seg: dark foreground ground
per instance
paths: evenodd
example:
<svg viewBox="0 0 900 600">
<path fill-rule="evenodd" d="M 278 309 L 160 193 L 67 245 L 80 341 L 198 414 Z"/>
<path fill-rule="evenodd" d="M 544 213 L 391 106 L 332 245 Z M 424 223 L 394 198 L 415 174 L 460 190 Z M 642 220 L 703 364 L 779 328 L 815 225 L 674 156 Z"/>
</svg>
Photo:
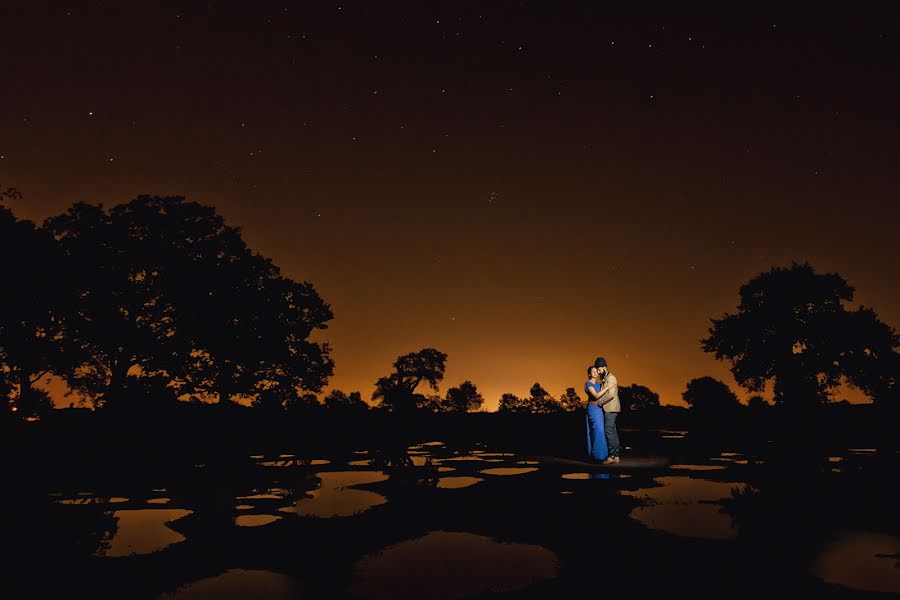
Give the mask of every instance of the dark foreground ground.
<svg viewBox="0 0 900 600">
<path fill-rule="evenodd" d="M 861 447 L 831 447 L 817 453 L 790 452 L 735 440 L 701 438 L 684 431 L 623 429 L 627 460 L 617 469 L 591 469 L 581 463 L 580 441 L 512 448 L 509 437 L 482 441 L 463 435 L 456 441 L 393 431 L 376 447 L 347 443 L 281 445 L 283 440 L 240 443 L 226 431 L 204 431 L 205 451 L 182 445 L 177 436 L 108 436 L 103 443 L 61 444 L 59 438 L 23 438 L 7 454 L 10 487 L 5 489 L 9 597 L 171 598 L 555 598 L 575 594 L 756 598 L 765 595 L 826 598 L 896 597 L 900 532 L 892 483 L 898 471 L 897 452 Z"/>
</svg>

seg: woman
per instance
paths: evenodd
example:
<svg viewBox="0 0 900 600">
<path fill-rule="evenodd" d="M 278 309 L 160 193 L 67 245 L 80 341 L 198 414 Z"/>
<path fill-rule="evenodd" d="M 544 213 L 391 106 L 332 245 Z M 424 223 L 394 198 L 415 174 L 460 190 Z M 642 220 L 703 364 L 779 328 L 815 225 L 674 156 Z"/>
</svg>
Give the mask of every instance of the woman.
<svg viewBox="0 0 900 600">
<path fill-rule="evenodd" d="M 599 370 L 593 366 L 587 368 L 588 379 L 585 384 L 584 389 L 588 397 L 586 408 L 587 442 L 588 453 L 595 462 L 602 462 L 608 458 L 608 450 L 604 427 L 604 412 L 597 400 L 600 396 L 602 385 L 599 379 Z"/>
</svg>

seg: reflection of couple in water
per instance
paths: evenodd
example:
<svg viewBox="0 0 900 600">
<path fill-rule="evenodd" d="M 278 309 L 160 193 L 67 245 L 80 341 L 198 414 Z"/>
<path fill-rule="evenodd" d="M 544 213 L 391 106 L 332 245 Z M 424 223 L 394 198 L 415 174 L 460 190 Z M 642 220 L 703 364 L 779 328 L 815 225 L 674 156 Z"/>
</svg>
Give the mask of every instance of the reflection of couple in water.
<svg viewBox="0 0 900 600">
<path fill-rule="evenodd" d="M 616 419 L 621 409 L 618 392 L 617 379 L 609 370 L 605 358 L 599 357 L 587 370 L 588 379 L 584 388 L 588 398 L 586 412 L 588 453 L 594 461 L 606 465 L 617 464 L 620 460 L 620 444 L 616 424 Z"/>
</svg>

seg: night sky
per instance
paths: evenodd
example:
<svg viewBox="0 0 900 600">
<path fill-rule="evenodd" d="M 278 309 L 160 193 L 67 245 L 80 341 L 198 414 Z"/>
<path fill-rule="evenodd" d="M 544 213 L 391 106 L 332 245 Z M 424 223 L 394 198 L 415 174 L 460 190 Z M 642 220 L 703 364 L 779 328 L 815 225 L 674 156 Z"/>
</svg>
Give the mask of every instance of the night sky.
<svg viewBox="0 0 900 600">
<path fill-rule="evenodd" d="M 857 299 L 896 329 L 900 324 L 900 207 L 900 3 L 802 3 L 418 2 L 151 2 L 4 3 L 0 11 L 0 185 L 18 187 L 25 198 L 7 203 L 20 217 L 42 220 L 80 201 L 113 205 L 141 194 L 176 195 L 217 207 L 230 224 L 242 226 L 247 244 L 275 261 L 293 279 L 311 281 L 336 314 L 328 329 L 316 338 L 330 342 L 337 367 L 330 386 L 369 395 L 398 355 L 433 346 L 449 355 L 442 391 L 470 378 L 493 410 L 504 391 L 524 396 L 536 380 L 557 397 L 567 387 L 582 388 L 585 366 L 603 354 L 622 384 L 641 383 L 660 393 L 663 403 L 679 403 L 687 380 L 709 374 L 736 386 L 726 367 L 699 348 L 711 318 L 735 310 L 740 284 L 774 266 L 809 261 L 818 272 L 840 272 L 857 290 Z"/>
</svg>

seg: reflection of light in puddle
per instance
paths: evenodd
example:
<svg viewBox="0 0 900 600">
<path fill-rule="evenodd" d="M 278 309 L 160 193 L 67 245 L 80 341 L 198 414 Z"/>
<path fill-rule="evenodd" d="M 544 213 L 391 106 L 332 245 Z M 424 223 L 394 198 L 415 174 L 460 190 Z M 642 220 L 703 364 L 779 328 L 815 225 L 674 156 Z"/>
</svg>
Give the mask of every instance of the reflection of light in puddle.
<svg viewBox="0 0 900 600">
<path fill-rule="evenodd" d="M 445 489 L 456 489 L 468 487 L 484 480 L 476 477 L 462 476 L 455 476 L 453 477 L 442 477 L 438 479 L 437 487 Z"/>
<path fill-rule="evenodd" d="M 252 505 L 244 504 L 240 504 L 235 506 L 236 511 L 237 510 L 248 510 L 254 508 L 254 506 Z"/>
<path fill-rule="evenodd" d="M 743 455 L 741 453 L 733 452 L 722 452 L 721 451 L 720 456 L 725 457 L 738 457 Z"/>
<path fill-rule="evenodd" d="M 278 467 L 304 465 L 325 465 L 330 464 L 331 460 L 317 459 L 307 461 L 300 459 L 293 458 L 292 455 L 283 455 L 279 459 L 270 461 L 263 461 L 259 463 L 262 466 Z"/>
<path fill-rule="evenodd" d="M 455 457 L 450 457 L 442 460 L 453 461 L 479 461 L 483 462 L 485 460 L 480 456 L 459 456 Z"/>
<path fill-rule="evenodd" d="M 266 525 L 278 520 L 282 517 L 273 515 L 239 515 L 235 521 L 237 526 L 254 527 Z"/>
<path fill-rule="evenodd" d="M 897 558 L 877 555 L 891 555 L 900 552 L 900 538 L 885 534 L 856 531 L 842 533 L 836 541 L 826 546 L 812 566 L 813 573 L 827 582 L 863 590 L 893 593 L 900 593 L 900 571 L 897 567 Z"/>
<path fill-rule="evenodd" d="M 842 462 L 843 458 L 838 456 L 829 456 L 827 460 L 832 463 L 838 462 Z"/>
<path fill-rule="evenodd" d="M 354 596 L 376 599 L 418 599 L 424 597 L 441 600 L 466 597 L 489 592 L 499 592 L 523 589 L 538 581 L 555 578 L 559 567 L 558 558 L 547 549 L 536 545 L 500 543 L 490 538 L 473 534 L 437 531 L 384 549 L 357 562 L 355 566 L 359 579 L 349 590 Z"/>
<path fill-rule="evenodd" d="M 279 500 L 283 499 L 289 495 L 288 489 L 280 488 L 271 488 L 265 493 L 253 494 L 255 495 L 238 496 L 237 499 L 242 500 L 255 500 L 264 499 Z"/>
<path fill-rule="evenodd" d="M 186 585 L 173 592 L 160 595 L 157 600 L 248 600 L 252 599 L 277 600 L 295 600 L 303 597 L 297 583 L 287 575 L 266 571 L 234 569 L 217 576 L 204 579 Z"/>
<path fill-rule="evenodd" d="M 675 469 L 694 471 L 701 471 L 724 470 L 727 468 L 722 465 L 703 465 L 681 464 L 674 464 L 669 467 Z"/>
<path fill-rule="evenodd" d="M 734 457 L 713 457 L 708 460 L 722 462 L 738 465 L 747 465 L 749 461 L 746 459 L 738 459 Z"/>
<path fill-rule="evenodd" d="M 535 465 L 539 464 L 539 461 L 531 460 L 521 460 L 516 463 L 517 464 Z"/>
<path fill-rule="evenodd" d="M 164 524 L 191 514 L 191 511 L 180 509 L 140 509 L 114 511 L 113 515 L 117 520 L 117 528 L 108 550 L 100 552 L 99 556 L 125 556 L 133 554 L 145 554 L 160 550 L 172 544 L 183 541 L 185 537 L 169 528 Z"/>
<path fill-rule="evenodd" d="M 875 453 L 878 451 L 876 449 L 872 448 L 851 448 L 850 447 L 849 452 L 864 454 L 870 454 Z"/>
<path fill-rule="evenodd" d="M 742 485 L 735 483 L 723 483 L 685 477 L 660 477 L 655 480 L 663 486 L 655 488 L 646 488 L 636 491 L 622 491 L 623 494 L 648 499 L 654 504 L 635 508 L 632 512 L 632 516 L 651 528 L 668 532 L 680 536 L 713 539 L 731 539 L 737 536 L 730 517 L 721 511 L 721 506 L 716 504 L 703 503 L 731 497 L 731 490 Z"/>
<path fill-rule="evenodd" d="M 344 471 L 340 472 L 324 472 L 317 475 L 322 479 L 319 489 L 308 492 L 311 497 L 298 500 L 295 505 L 281 509 L 285 512 L 295 512 L 302 516 L 312 516 L 325 518 L 339 516 L 350 516 L 386 502 L 384 496 L 370 491 L 353 489 L 349 486 L 380 482 L 388 479 L 387 475 L 380 471 Z"/>
<path fill-rule="evenodd" d="M 441 466 L 437 468 L 438 473 L 439 472 L 449 472 L 456 471 L 456 468 L 453 467 Z"/>
<path fill-rule="evenodd" d="M 147 500 L 148 505 L 149 504 L 169 504 L 171 499 L 167 498 L 153 498 Z"/>
<path fill-rule="evenodd" d="M 122 497 L 114 497 L 106 498 L 98 496 L 84 496 L 79 498 L 58 500 L 58 504 L 79 505 L 104 504 L 115 504 L 128 502 L 130 498 Z"/>
<path fill-rule="evenodd" d="M 351 466 L 370 466 L 372 462 L 371 459 L 366 459 L 362 460 L 357 460 L 349 461 L 347 464 Z"/>
<path fill-rule="evenodd" d="M 561 476 L 563 479 L 572 480 L 595 480 L 599 479 L 606 480 L 621 477 L 620 475 L 601 472 L 597 472 L 595 473 L 568 473 Z"/>
<path fill-rule="evenodd" d="M 501 467 L 497 468 L 491 468 L 482 470 L 479 472 L 490 475 L 517 475 L 537 471 L 537 468 L 531 467 L 523 467 L 519 468 L 513 467 Z"/>
</svg>

